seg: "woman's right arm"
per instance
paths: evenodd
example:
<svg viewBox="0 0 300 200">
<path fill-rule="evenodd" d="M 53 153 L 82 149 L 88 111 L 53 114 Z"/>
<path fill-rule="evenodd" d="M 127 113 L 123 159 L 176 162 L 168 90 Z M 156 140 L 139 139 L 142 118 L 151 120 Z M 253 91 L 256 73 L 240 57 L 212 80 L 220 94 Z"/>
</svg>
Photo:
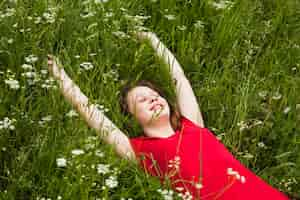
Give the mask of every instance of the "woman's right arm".
<svg viewBox="0 0 300 200">
<path fill-rule="evenodd" d="M 154 33 L 150 32 L 138 32 L 136 34 L 138 39 L 142 40 L 146 39 L 148 40 L 158 56 L 158 57 L 162 58 L 165 63 L 169 66 L 169 70 L 170 74 L 175 81 L 177 101 L 181 115 L 182 115 L 201 127 L 204 127 L 204 121 L 198 104 L 197 99 L 193 91 L 192 87 L 183 70 L 181 66 L 175 57 L 171 52 L 160 40 Z"/>
<path fill-rule="evenodd" d="M 105 142 L 114 146 L 118 154 L 122 157 L 135 161 L 135 154 L 131 146 L 129 139 L 121 130 L 116 127 L 114 123 L 105 116 L 103 112 L 97 109 L 96 105 L 89 104 L 88 99 L 81 91 L 79 87 L 72 81 L 64 70 L 61 65 L 54 56 L 48 55 L 48 67 L 50 72 L 53 76 L 59 83 L 59 87 L 62 93 L 69 103 L 71 103 L 85 120 L 91 128 L 97 129 L 95 130 L 100 133 L 101 138 L 103 138 Z"/>
</svg>

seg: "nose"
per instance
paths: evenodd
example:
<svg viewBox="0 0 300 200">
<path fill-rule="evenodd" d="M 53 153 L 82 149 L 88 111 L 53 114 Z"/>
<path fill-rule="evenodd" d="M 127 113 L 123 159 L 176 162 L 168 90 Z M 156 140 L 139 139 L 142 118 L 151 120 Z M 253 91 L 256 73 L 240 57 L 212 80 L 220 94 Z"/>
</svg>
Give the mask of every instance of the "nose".
<svg viewBox="0 0 300 200">
<path fill-rule="evenodd" d="M 157 100 L 158 96 L 152 96 L 151 98 L 151 102 L 153 102 Z"/>
</svg>

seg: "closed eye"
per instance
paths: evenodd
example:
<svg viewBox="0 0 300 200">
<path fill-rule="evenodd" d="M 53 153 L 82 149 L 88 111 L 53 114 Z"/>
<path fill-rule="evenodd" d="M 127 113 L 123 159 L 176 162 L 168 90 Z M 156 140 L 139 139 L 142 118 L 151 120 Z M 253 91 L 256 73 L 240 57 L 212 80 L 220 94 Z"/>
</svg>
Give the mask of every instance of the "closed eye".
<svg viewBox="0 0 300 200">
<path fill-rule="evenodd" d="M 140 97 L 138 100 L 138 102 L 142 102 L 146 101 L 146 98 L 144 97 Z"/>
</svg>

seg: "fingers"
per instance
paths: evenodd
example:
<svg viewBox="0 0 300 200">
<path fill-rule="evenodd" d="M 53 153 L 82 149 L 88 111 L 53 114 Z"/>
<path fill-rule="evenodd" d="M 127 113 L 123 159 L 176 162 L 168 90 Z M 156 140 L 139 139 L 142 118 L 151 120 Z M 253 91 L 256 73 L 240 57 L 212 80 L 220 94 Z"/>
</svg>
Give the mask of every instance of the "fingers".
<svg viewBox="0 0 300 200">
<path fill-rule="evenodd" d="M 48 65 L 53 65 L 53 60 L 48 59 Z"/>
<path fill-rule="evenodd" d="M 53 65 L 54 63 L 54 56 L 50 54 L 47 55 L 48 61 L 48 65 L 49 67 Z"/>
<path fill-rule="evenodd" d="M 54 56 L 49 54 L 47 55 L 48 59 L 48 69 L 51 74 L 55 77 L 59 77 L 60 75 L 60 71 L 57 64 L 57 58 Z"/>
<path fill-rule="evenodd" d="M 157 36 L 152 32 L 136 32 L 134 33 L 136 37 L 140 40 L 151 39 L 151 38 Z"/>
</svg>

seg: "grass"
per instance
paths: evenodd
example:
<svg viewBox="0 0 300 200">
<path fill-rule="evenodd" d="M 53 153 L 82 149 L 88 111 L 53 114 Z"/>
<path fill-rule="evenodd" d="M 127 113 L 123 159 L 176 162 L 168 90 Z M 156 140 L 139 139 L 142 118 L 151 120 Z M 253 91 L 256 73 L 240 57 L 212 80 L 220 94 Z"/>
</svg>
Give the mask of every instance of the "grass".
<svg viewBox="0 0 300 200">
<path fill-rule="evenodd" d="M 5 0 L 0 2 L 0 117 L 2 124 L 0 132 L 0 199 L 122 199 L 163 199 L 158 180 L 145 174 L 131 163 L 117 157 L 112 148 L 101 141 L 94 130 L 89 129 L 84 121 L 77 116 L 69 117 L 65 115 L 73 108 L 65 101 L 47 72 L 46 55 L 50 53 L 60 57 L 66 70 L 91 101 L 103 106 L 107 115 L 125 132 L 131 137 L 140 135 L 141 129 L 135 125 L 129 130 L 125 125 L 133 122 L 120 114 L 118 103 L 118 92 L 126 80 L 143 79 L 152 80 L 163 88 L 170 98 L 174 98 L 174 92 L 170 86 L 171 81 L 165 66 L 154 54 L 153 50 L 146 44 L 140 44 L 132 36 L 131 31 L 144 29 L 154 31 L 177 57 L 193 87 L 205 119 L 206 126 L 212 130 L 241 162 L 273 186 L 288 194 L 299 198 L 300 182 L 300 98 L 298 94 L 300 90 L 300 6 L 297 0 L 280 0 L 276 1 L 264 0 L 236 0 L 223 9 L 217 9 L 212 1 L 182 1 L 178 0 L 150 1 L 126 1 L 110 0 L 103 3 L 96 1 L 60 1 L 56 0 L 26 1 L 11 1 Z M 117 186 L 110 188 L 105 184 L 109 176 L 117 177 Z M 109 165 L 109 172 L 102 174 L 97 172 L 100 163 Z M 66 167 L 58 167 L 56 161 L 57 157 L 66 159 Z M 88 61 L 94 66 L 89 71 L 79 65 Z M 81 149 L 85 152 L 80 155 L 72 155 L 73 149 Z M 23 68 L 25 63 L 32 66 L 32 70 Z M 4 128 L 5 116 L 14 121 L 7 122 Z M 34 55 L 39 60 L 29 59 L 28 55 Z M 8 84 L 9 79 L 19 82 Z"/>
</svg>

